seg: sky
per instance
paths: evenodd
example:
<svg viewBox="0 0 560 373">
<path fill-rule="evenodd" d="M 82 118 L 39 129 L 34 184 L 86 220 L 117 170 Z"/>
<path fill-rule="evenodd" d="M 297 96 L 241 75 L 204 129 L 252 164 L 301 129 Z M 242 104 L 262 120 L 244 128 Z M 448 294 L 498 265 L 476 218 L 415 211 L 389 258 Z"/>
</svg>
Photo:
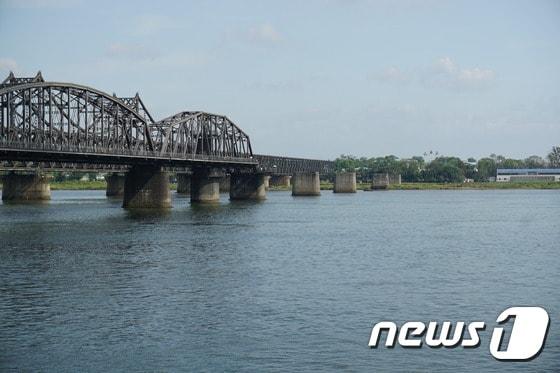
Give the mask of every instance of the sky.
<svg viewBox="0 0 560 373">
<path fill-rule="evenodd" d="M 19 76 L 34 76 L 39 69 L 46 80 L 78 83 L 122 96 L 131 96 L 138 92 L 156 120 L 184 110 L 199 110 L 226 115 L 249 135 L 255 153 L 327 159 L 333 159 L 342 154 L 370 157 L 393 154 L 404 159 L 433 150 L 442 155 L 479 158 L 494 153 L 516 158 L 547 154 L 554 145 L 560 145 L 560 1 L 374 1 L 362 0 L 256 1 L 170 1 L 0 0 L 0 80 L 12 70 Z"/>
</svg>

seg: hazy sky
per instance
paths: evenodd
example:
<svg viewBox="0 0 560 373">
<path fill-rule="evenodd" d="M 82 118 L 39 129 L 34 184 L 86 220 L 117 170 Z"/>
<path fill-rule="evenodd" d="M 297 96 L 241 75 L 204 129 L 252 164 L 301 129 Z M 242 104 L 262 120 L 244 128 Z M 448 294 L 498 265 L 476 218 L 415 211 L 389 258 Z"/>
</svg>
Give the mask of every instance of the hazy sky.
<svg viewBox="0 0 560 373">
<path fill-rule="evenodd" d="M 254 151 L 260 153 L 335 159 L 341 153 L 363 156 L 395 155 L 406 158 L 434 149 L 442 154 L 479 157 L 494 153 L 518 157 L 546 154 L 553 145 L 560 145 L 560 1 L 340 1 L 130 1 L 106 1 L 40 0 L 20 1 L 0 0 L 0 75 L 7 75 L 9 70 L 27 76 L 41 70 L 46 80 L 77 82 L 126 97 L 138 91 L 156 119 L 184 110 L 203 110 L 227 115 L 250 135 Z"/>
</svg>

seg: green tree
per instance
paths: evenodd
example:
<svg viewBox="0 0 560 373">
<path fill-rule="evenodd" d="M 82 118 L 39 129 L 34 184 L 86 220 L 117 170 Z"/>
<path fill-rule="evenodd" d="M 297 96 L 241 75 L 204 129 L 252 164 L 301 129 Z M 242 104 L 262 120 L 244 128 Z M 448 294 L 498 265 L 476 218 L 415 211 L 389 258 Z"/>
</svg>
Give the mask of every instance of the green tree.
<svg viewBox="0 0 560 373">
<path fill-rule="evenodd" d="M 406 159 L 400 160 L 401 177 L 403 182 L 418 182 L 422 180 L 422 172 L 424 168 L 424 159 L 421 157 L 413 157 L 410 159 Z"/>
<path fill-rule="evenodd" d="M 336 159 L 335 160 L 335 169 L 338 171 L 355 171 L 359 166 L 359 162 L 357 158 L 351 155 L 346 155 L 342 154 L 341 156 Z"/>
<path fill-rule="evenodd" d="M 536 155 L 532 155 L 524 160 L 524 167 L 527 168 L 541 168 L 545 167 L 546 163 L 544 159 L 541 157 Z"/>
<path fill-rule="evenodd" d="M 466 166 L 458 157 L 438 157 L 428 164 L 423 173 L 423 180 L 429 182 L 463 182 L 466 175 Z"/>
<path fill-rule="evenodd" d="M 503 161 L 498 162 L 498 168 L 517 169 L 526 167 L 525 166 L 525 164 L 523 160 L 509 159 L 510 158 L 506 159 L 501 160 Z"/>
<path fill-rule="evenodd" d="M 496 176 L 496 171 L 497 167 L 495 159 L 491 158 L 481 158 L 477 163 L 477 171 L 478 169 L 476 180 L 479 181 L 487 181 L 489 177 L 493 177 Z"/>
<path fill-rule="evenodd" d="M 549 162 L 549 166 L 555 168 L 560 168 L 560 146 L 554 146 L 551 151 L 547 156 L 548 162 Z"/>
</svg>

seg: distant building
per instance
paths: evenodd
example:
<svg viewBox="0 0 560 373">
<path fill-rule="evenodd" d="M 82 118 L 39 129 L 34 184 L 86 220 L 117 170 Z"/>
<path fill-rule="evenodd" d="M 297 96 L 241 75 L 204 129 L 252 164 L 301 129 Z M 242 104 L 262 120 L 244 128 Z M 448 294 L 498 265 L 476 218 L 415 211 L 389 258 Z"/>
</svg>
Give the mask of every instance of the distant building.
<svg viewBox="0 0 560 373">
<path fill-rule="evenodd" d="M 546 169 L 547 168 L 540 169 L 537 168 L 533 169 L 497 169 L 496 181 L 500 182 L 531 181 L 555 181 L 560 182 L 560 169 L 558 168 L 554 169 L 550 168 Z"/>
</svg>

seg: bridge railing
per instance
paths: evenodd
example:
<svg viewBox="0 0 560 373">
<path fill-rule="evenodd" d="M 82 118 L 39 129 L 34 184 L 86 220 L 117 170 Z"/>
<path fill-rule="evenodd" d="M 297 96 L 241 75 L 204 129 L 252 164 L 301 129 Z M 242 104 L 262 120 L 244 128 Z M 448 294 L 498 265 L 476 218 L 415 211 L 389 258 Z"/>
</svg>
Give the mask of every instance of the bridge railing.
<svg viewBox="0 0 560 373">
<path fill-rule="evenodd" d="M 61 144 L 24 142 L 18 141 L 16 142 L 0 139 L 0 149 L 28 151 L 37 151 L 57 153 L 87 154 L 91 155 L 124 157 L 139 158 L 153 158 L 154 160 L 191 161 L 209 161 L 229 163 L 256 164 L 258 162 L 251 157 L 218 156 L 203 154 L 189 154 L 185 155 L 181 153 L 152 151 L 141 149 L 112 148 L 92 146 L 84 146 L 68 144 Z"/>
</svg>

